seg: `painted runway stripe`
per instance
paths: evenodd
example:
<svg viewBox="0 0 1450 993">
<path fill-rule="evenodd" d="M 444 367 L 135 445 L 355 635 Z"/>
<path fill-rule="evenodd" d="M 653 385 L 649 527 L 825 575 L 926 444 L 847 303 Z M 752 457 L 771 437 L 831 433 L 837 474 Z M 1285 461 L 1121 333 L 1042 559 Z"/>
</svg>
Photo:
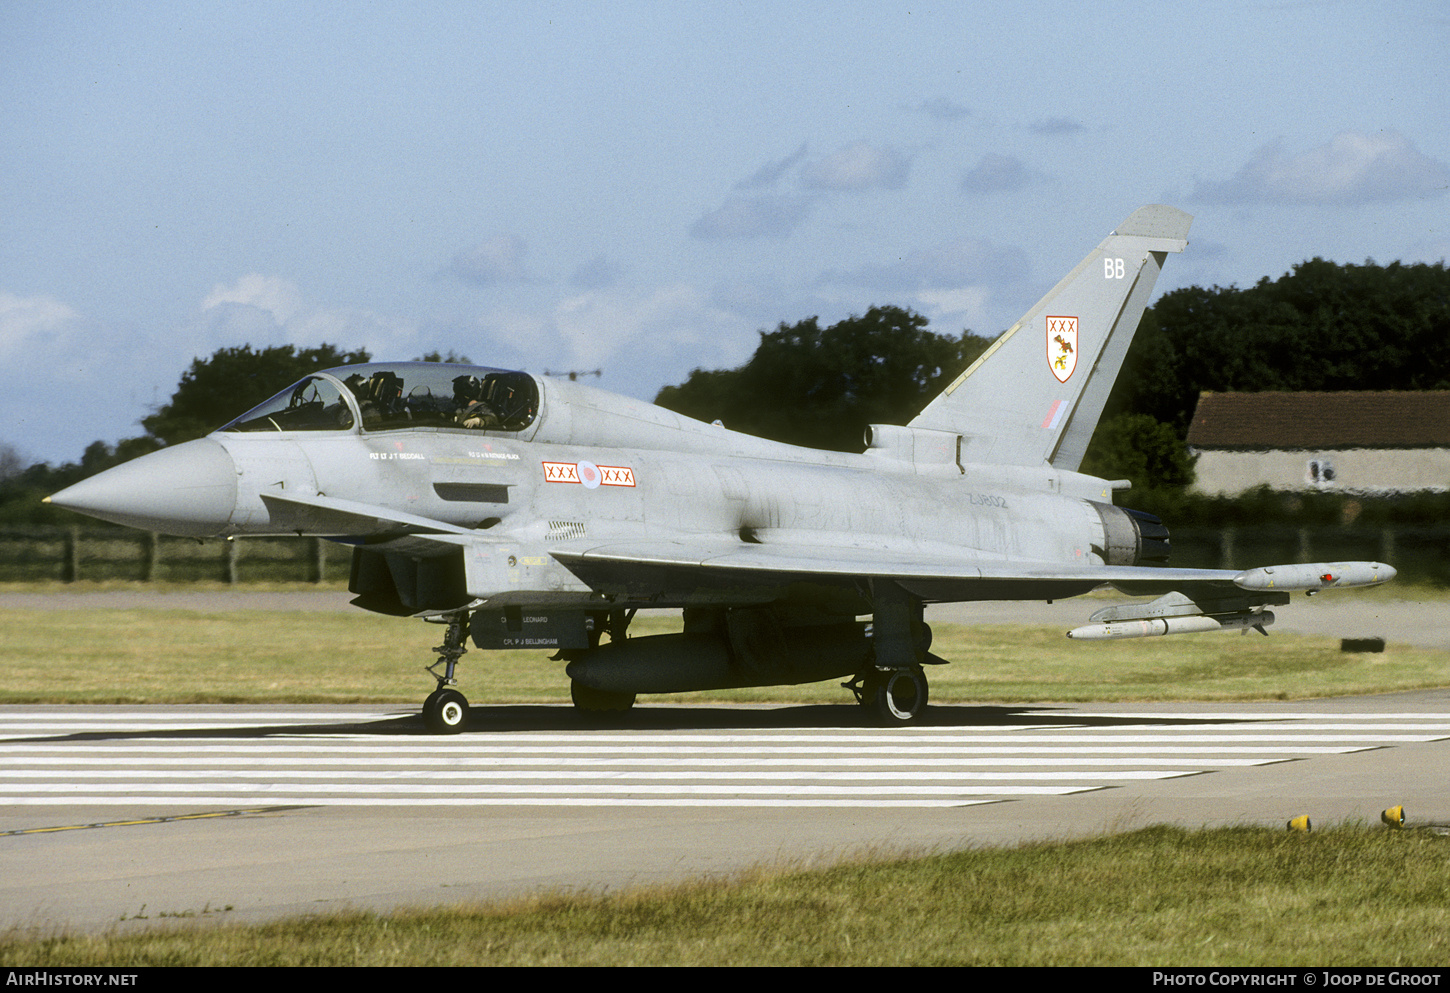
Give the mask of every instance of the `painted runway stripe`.
<svg viewBox="0 0 1450 993">
<path fill-rule="evenodd" d="M 1035 754 L 1116 755 L 1154 755 L 1162 750 L 1153 744 L 1056 744 L 1030 743 L 1019 745 L 991 745 L 961 744 L 948 748 L 911 748 L 910 756 L 928 758 L 934 755 L 1031 755 Z M 110 743 L 111 751 L 124 751 L 127 755 L 184 756 L 181 761 L 231 755 L 267 755 L 294 756 L 300 751 L 296 742 L 242 743 L 228 745 L 156 744 L 146 742 Z M 436 746 L 426 751 L 434 761 L 443 758 L 444 749 L 449 756 L 495 758 L 505 754 L 518 756 L 518 761 L 555 761 L 558 754 L 572 755 L 577 761 L 604 761 L 611 755 L 636 752 L 632 746 L 589 753 L 557 748 L 543 749 L 510 749 L 503 746 L 476 748 L 457 746 Z M 1174 754 L 1335 754 L 1370 749 L 1379 745 L 1234 744 L 1230 745 L 1176 745 Z M 400 750 L 385 742 L 359 741 L 355 743 L 320 746 L 312 741 L 306 751 L 320 761 L 330 761 L 330 757 L 367 756 L 360 761 L 415 764 L 418 756 L 399 755 Z M 8 757 L 32 755 L 42 744 L 47 752 L 57 755 L 57 762 L 77 760 L 95 753 L 96 743 L 36 743 L 30 744 L 0 744 L 0 754 Z M 670 754 L 733 754 L 731 761 L 760 761 L 741 754 L 755 752 L 808 754 L 798 749 L 721 749 L 715 751 L 676 749 Z M 830 762 L 841 753 L 839 748 L 811 751 L 831 757 Z M 886 754 L 903 754 L 906 750 L 892 750 Z M 866 754 L 854 748 L 852 754 Z"/>
<path fill-rule="evenodd" d="M 195 705 L 195 710 L 161 706 L 125 709 L 115 709 L 106 705 L 97 705 L 93 709 L 84 704 L 70 707 L 58 706 L 54 709 L 35 709 L 27 714 L 28 707 L 15 707 L 0 713 L 0 724 L 9 722 L 30 723 L 58 720 L 84 719 L 88 722 L 103 722 L 125 720 L 159 722 L 163 723 L 175 721 L 220 722 L 275 720 L 282 721 L 313 721 L 319 723 L 337 723 L 343 721 L 374 720 L 416 715 L 418 709 L 402 705 L 370 711 L 322 710 L 313 711 L 249 710 L 218 706 L 210 711 L 202 709 L 210 705 Z"/>
<path fill-rule="evenodd" d="M 703 769 L 720 766 L 766 769 L 776 766 L 837 769 L 841 759 L 751 758 L 690 758 L 678 760 L 618 757 L 585 759 L 570 764 L 578 768 L 625 768 L 642 765 L 654 769 L 663 765 Z M 13 769 L 4 775 L 54 776 L 49 767 L 63 767 L 82 775 L 107 775 L 100 771 L 90 771 L 90 767 L 118 766 L 131 767 L 138 764 L 136 758 L 73 756 L 19 756 L 6 759 Z M 222 769 L 242 767 L 265 769 L 289 768 L 298 764 L 295 757 L 253 757 L 249 758 L 148 756 L 144 762 L 147 766 Z M 1057 754 L 1052 764 L 1067 766 L 1098 766 L 1184 764 L 1184 759 L 1154 754 L 1094 757 Z M 501 755 L 473 759 L 438 757 L 430 763 L 430 767 L 465 768 L 476 766 L 490 768 L 558 765 L 555 758 Z M 409 769 L 416 768 L 416 759 L 377 757 L 322 757 L 314 754 L 309 768 L 326 767 L 375 769 L 392 766 Z M 1042 757 L 994 756 L 989 757 L 961 756 L 928 760 L 928 764 L 956 766 L 1042 766 Z M 1216 765 L 1245 766 L 1265 764 L 1261 758 L 1222 757 L 1214 759 Z M 1318 749 L 1316 754 L 1341 754 L 1359 749 Z M 22 768 L 35 767 L 35 772 L 22 772 Z M 1300 754 L 1300 749 L 1286 749 L 1288 753 Z"/>
<path fill-rule="evenodd" d="M 474 796 L 523 796 L 546 794 L 554 798 L 579 799 L 595 794 L 607 794 L 623 800 L 622 794 L 660 797 L 721 796 L 741 797 L 762 796 L 790 797 L 803 796 L 869 799 L 880 797 L 904 798 L 905 791 L 891 787 L 869 788 L 847 788 L 794 785 L 786 787 L 663 787 L 639 786 L 628 790 L 577 784 L 562 793 L 557 785 L 530 787 L 475 786 L 448 790 L 444 796 L 413 799 L 415 803 L 430 803 L 434 799 L 462 800 Z M 237 804 L 241 795 L 264 799 L 270 804 L 302 804 L 309 801 L 307 797 L 281 791 L 235 790 L 213 784 L 192 791 L 171 791 L 173 795 L 124 797 L 145 804 Z M 1037 786 L 989 786 L 970 790 L 949 787 L 912 789 L 909 793 L 918 797 L 1062 795 L 1100 788 L 1096 786 L 1041 787 Z M 312 799 L 350 795 L 360 799 L 395 799 L 432 791 L 400 789 L 385 791 L 361 787 L 354 789 L 335 787 L 312 794 Z M 64 802 L 83 803 L 120 792 L 96 790 L 88 794 L 76 792 L 73 796 L 55 795 L 67 792 L 58 789 L 52 792 L 5 800 L 9 803 L 35 804 Z"/>
<path fill-rule="evenodd" d="M 1219 742 L 1244 741 L 1437 741 L 1450 733 L 1450 727 L 1442 735 L 1404 734 L 1397 727 L 1373 735 L 1358 731 L 1341 734 L 1299 734 L 1299 728 L 1234 728 L 1211 732 L 1129 732 L 1109 727 L 1088 735 L 1076 728 L 1063 734 L 1000 734 L 960 735 L 964 742 L 1039 742 L 1044 745 L 1059 742 Z M 504 736 L 487 745 L 465 732 L 445 747 L 436 736 L 386 739 L 386 747 L 400 751 L 438 751 L 457 748 L 492 751 L 498 747 L 532 748 L 536 751 L 561 751 L 576 754 L 592 751 L 609 751 L 625 744 L 643 751 L 679 751 L 703 740 L 665 735 L 618 735 L 607 745 L 580 744 L 567 738 L 536 739 L 526 734 Z M 725 744 L 708 746 L 718 752 L 748 742 L 746 751 L 760 747 L 760 742 L 786 742 L 800 751 L 828 751 L 840 744 L 857 746 L 871 738 L 778 738 L 763 730 L 754 736 L 735 735 L 713 739 Z M 907 749 L 916 752 L 929 752 L 952 747 L 938 738 L 914 738 L 904 730 L 882 747 L 862 749 L 879 754 Z M 268 735 L 269 741 L 318 742 L 315 735 Z M 133 737 L 122 742 L 106 742 L 114 747 L 141 741 Z M 14 735 L 0 741 L 40 735 Z M 355 740 L 359 735 L 333 737 Z M 165 729 L 147 729 L 161 735 Z M 368 735 L 381 748 L 384 744 Z M 809 741 L 829 744 L 804 744 Z"/>
<path fill-rule="evenodd" d="M 0 832 L 0 836 L 16 836 L 60 833 L 75 831 L 137 826 L 185 821 L 206 820 L 270 813 L 293 809 L 285 806 L 269 806 L 258 808 L 248 808 L 154 817 L 134 818 L 116 821 L 24 828 Z"/>
<path fill-rule="evenodd" d="M 861 785 L 845 778 L 827 785 L 818 785 L 824 777 L 811 776 L 809 782 L 802 782 L 800 777 L 788 777 L 791 782 L 770 786 L 754 782 L 725 785 L 714 785 L 691 782 L 668 784 L 583 782 L 568 776 L 545 777 L 570 780 L 564 783 L 469 783 L 453 780 L 442 787 L 411 782 L 326 783 L 326 787 L 282 781 L 263 783 L 200 782 L 163 784 L 166 791 L 183 795 L 207 792 L 225 794 L 244 793 L 267 796 L 279 791 L 303 786 L 324 794 L 418 795 L 423 794 L 530 794 L 566 790 L 579 793 L 696 794 L 807 794 L 860 795 L 913 793 L 927 795 L 1017 791 L 1026 788 L 1016 784 L 986 787 L 977 785 L 978 780 L 994 782 L 1004 780 L 1073 780 L 1065 789 L 1072 790 L 1082 781 L 1124 781 L 1155 780 L 1196 774 L 1191 772 L 1138 772 L 1108 776 L 1068 776 L 1047 772 L 1036 775 L 962 777 L 975 783 L 970 789 L 913 782 L 909 789 L 895 785 L 903 781 L 893 778 L 888 785 Z M 155 784 L 135 782 L 103 783 L 68 783 L 29 783 L 21 793 L 26 796 L 71 794 L 89 792 L 98 795 L 137 792 L 155 788 Z"/>
<path fill-rule="evenodd" d="M 905 783 L 951 781 L 1148 780 L 1195 774 L 1193 769 L 1170 770 L 1044 770 L 1000 772 L 963 771 L 931 772 L 912 770 L 836 772 L 813 770 L 808 773 L 763 771 L 744 772 L 705 770 L 647 771 L 598 770 L 589 775 L 580 771 L 422 770 L 367 775 L 368 782 L 388 783 L 385 789 L 417 792 L 437 789 L 430 787 L 394 784 L 401 782 L 435 781 L 447 783 L 449 790 L 471 779 L 504 780 L 566 779 L 571 781 L 604 779 L 613 782 L 681 779 L 762 781 L 779 780 L 842 783 L 886 782 Z M 108 784 L 103 781 L 112 778 L 169 780 L 169 789 L 188 790 L 195 786 L 206 788 L 220 779 L 267 777 L 269 787 L 292 780 L 326 780 L 339 787 L 337 772 L 309 770 L 268 771 L 216 770 L 205 774 L 205 781 L 194 785 L 175 781 L 190 778 L 200 778 L 200 774 L 170 771 L 123 770 L 80 773 L 86 782 L 71 781 L 64 784 L 42 782 L 14 784 L 0 782 L 0 793 L 45 790 L 65 792 L 83 788 L 109 791 L 134 788 L 143 789 L 151 784 L 132 783 Z M 6 772 L 7 777 L 24 777 L 24 771 Z"/>
<path fill-rule="evenodd" d="M 274 805 L 828 806 L 965 806 L 1019 797 L 1065 795 L 1235 768 L 1437 740 L 1450 736 L 1450 716 L 1208 713 L 1052 714 L 1068 720 L 987 726 L 882 730 L 782 729 L 707 731 L 466 732 L 451 738 L 397 732 L 397 713 L 156 710 L 32 712 L 17 707 L 0 714 L 0 806 L 228 806 L 263 802 Z M 206 735 L 203 739 L 157 740 L 176 730 Z M 387 731 L 364 727 L 378 719 L 392 722 Z M 328 733 L 296 731 L 310 720 Z"/>
<path fill-rule="evenodd" d="M 251 709 L 229 705 L 146 705 L 140 706 L 75 704 L 71 705 L 16 705 L 0 710 L 0 722 L 30 723 L 42 720 L 84 718 L 91 721 L 131 719 L 218 721 L 275 719 L 280 720 L 308 720 L 325 723 L 417 715 L 417 707 L 408 703 L 356 710 L 344 708 L 315 710 Z M 1269 711 L 1265 710 L 1116 710 L 1107 708 L 1078 714 L 1084 721 L 1105 717 L 1139 720 L 1172 719 L 1218 720 L 1300 720 L 1311 719 L 1379 721 L 1403 719 L 1450 721 L 1450 712 L 1417 711 L 1400 713 L 1352 714 L 1320 710 Z M 1057 719 L 1074 717 L 1053 706 L 986 704 L 981 706 L 1030 716 L 1034 710 Z M 915 734 L 957 730 L 949 726 L 922 726 L 909 729 Z M 754 706 L 740 706 L 741 713 L 756 713 L 781 709 L 770 705 Z M 638 710 L 679 708 L 641 704 Z"/>
<path fill-rule="evenodd" d="M 937 808 L 965 807 L 997 802 L 996 798 L 979 799 L 967 798 L 938 799 L 920 798 L 824 799 L 793 796 L 784 800 L 761 797 L 736 797 L 714 798 L 678 797 L 661 799 L 645 797 L 545 797 L 463 798 L 445 797 L 422 800 L 387 798 L 343 798 L 327 796 L 299 796 L 295 797 L 268 797 L 269 803 L 279 806 L 312 807 L 327 806 L 380 807 L 438 806 L 443 807 L 517 806 L 578 807 L 716 807 L 789 808 L 812 807 Z M 14 806 L 139 806 L 144 807 L 186 805 L 222 806 L 236 804 L 236 797 L 137 798 L 119 797 L 76 797 L 64 799 L 24 799 L 6 801 Z M 1085 790 L 1035 790 L 1032 795 L 1064 795 Z"/>
<path fill-rule="evenodd" d="M 19 707 L 0 712 L 0 731 L 14 724 L 36 729 L 69 730 L 84 728 L 123 730 L 123 721 L 140 730 L 164 730 L 174 728 L 230 728 L 256 725 L 283 726 L 302 724 L 354 726 L 358 724 L 416 718 L 417 710 L 411 707 L 365 712 L 330 712 L 228 711 L 216 713 L 135 710 L 108 712 L 101 710 L 84 712 L 84 708 L 27 713 Z M 1104 711 L 1082 716 L 1080 723 L 1067 714 L 1049 723 L 1033 722 L 993 725 L 996 730 L 1022 729 L 1043 730 L 1061 727 L 1083 727 L 1091 721 L 1106 718 L 1150 723 L 1166 721 L 1227 722 L 1288 722 L 1301 727 L 1383 727 L 1388 722 L 1413 722 L 1422 729 L 1450 728 L 1450 713 L 1410 713 L 1367 716 L 1312 712 L 1265 712 L 1243 711 L 1200 712 L 1190 711 L 1134 712 Z M 923 726 L 876 734 L 882 741 L 904 732 L 916 735 L 947 735 L 963 732 L 960 726 Z M 559 739 L 604 740 L 608 735 L 564 732 L 547 735 Z M 843 737 L 839 731 L 812 732 L 802 728 L 793 732 L 808 737 Z M 493 732 L 495 737 L 514 737 L 514 732 Z M 539 732 L 519 732 L 541 736 Z"/>
</svg>

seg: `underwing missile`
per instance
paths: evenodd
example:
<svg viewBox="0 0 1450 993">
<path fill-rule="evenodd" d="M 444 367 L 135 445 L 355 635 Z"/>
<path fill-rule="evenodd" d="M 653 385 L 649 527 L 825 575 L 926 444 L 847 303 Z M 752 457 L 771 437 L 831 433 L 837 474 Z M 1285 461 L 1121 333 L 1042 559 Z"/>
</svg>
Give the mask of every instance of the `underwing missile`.
<svg viewBox="0 0 1450 993">
<path fill-rule="evenodd" d="M 1243 613 L 1220 617 L 1206 616 L 1168 617 L 1127 620 L 1081 626 L 1067 632 L 1067 636 L 1076 640 L 1112 640 L 1215 631 L 1244 631 L 1255 629 L 1262 630 L 1274 622 L 1274 614 L 1269 611 Z"/>
</svg>

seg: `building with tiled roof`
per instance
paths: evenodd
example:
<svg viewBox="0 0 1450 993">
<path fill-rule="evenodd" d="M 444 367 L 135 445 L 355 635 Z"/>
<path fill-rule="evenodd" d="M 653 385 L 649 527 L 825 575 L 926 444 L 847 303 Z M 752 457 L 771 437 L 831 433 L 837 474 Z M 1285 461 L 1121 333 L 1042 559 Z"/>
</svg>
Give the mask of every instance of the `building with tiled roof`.
<svg viewBox="0 0 1450 993">
<path fill-rule="evenodd" d="M 1198 455 L 1196 488 L 1207 493 L 1236 493 L 1265 484 L 1276 490 L 1316 489 L 1369 494 L 1450 489 L 1450 391 L 1342 391 L 1320 392 L 1202 393 L 1187 435 L 1189 449 Z"/>
</svg>

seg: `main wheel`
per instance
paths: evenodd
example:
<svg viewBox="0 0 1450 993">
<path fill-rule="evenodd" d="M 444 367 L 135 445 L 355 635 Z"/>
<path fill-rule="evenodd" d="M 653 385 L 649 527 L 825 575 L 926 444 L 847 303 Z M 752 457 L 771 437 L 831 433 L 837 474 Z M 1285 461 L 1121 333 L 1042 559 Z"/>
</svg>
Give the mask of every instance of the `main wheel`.
<svg viewBox="0 0 1450 993">
<path fill-rule="evenodd" d="M 862 704 L 870 710 L 881 724 L 889 726 L 904 725 L 915 721 L 924 711 L 928 702 L 928 684 L 923 671 L 917 667 L 910 669 L 904 669 L 876 672 L 867 678 L 862 695 Z"/>
<path fill-rule="evenodd" d="M 630 710 L 636 701 L 636 694 L 596 689 L 585 685 L 575 680 L 571 680 L 571 699 L 576 709 L 586 712 L 620 712 Z"/>
<path fill-rule="evenodd" d="M 461 732 L 468 719 L 469 706 L 467 700 L 460 692 L 450 689 L 438 689 L 424 701 L 422 712 L 425 725 L 430 732 L 441 734 L 455 734 Z"/>
</svg>

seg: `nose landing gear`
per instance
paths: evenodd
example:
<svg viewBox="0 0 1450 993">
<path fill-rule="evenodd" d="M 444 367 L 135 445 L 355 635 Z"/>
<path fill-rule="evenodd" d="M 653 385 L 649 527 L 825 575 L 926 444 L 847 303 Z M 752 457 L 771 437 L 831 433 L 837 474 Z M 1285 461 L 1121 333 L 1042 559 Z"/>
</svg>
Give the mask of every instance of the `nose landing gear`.
<svg viewBox="0 0 1450 993">
<path fill-rule="evenodd" d="M 448 627 L 443 644 L 432 649 L 441 657 L 426 669 L 438 681 L 438 688 L 426 698 L 421 711 L 425 727 L 434 734 L 455 734 L 462 731 L 468 720 L 469 706 L 465 695 L 451 687 L 456 685 L 454 674 L 459 659 L 467 652 L 466 641 L 468 635 L 469 615 L 465 610 L 446 615 Z M 440 665 L 445 666 L 442 675 L 434 671 Z"/>
</svg>

